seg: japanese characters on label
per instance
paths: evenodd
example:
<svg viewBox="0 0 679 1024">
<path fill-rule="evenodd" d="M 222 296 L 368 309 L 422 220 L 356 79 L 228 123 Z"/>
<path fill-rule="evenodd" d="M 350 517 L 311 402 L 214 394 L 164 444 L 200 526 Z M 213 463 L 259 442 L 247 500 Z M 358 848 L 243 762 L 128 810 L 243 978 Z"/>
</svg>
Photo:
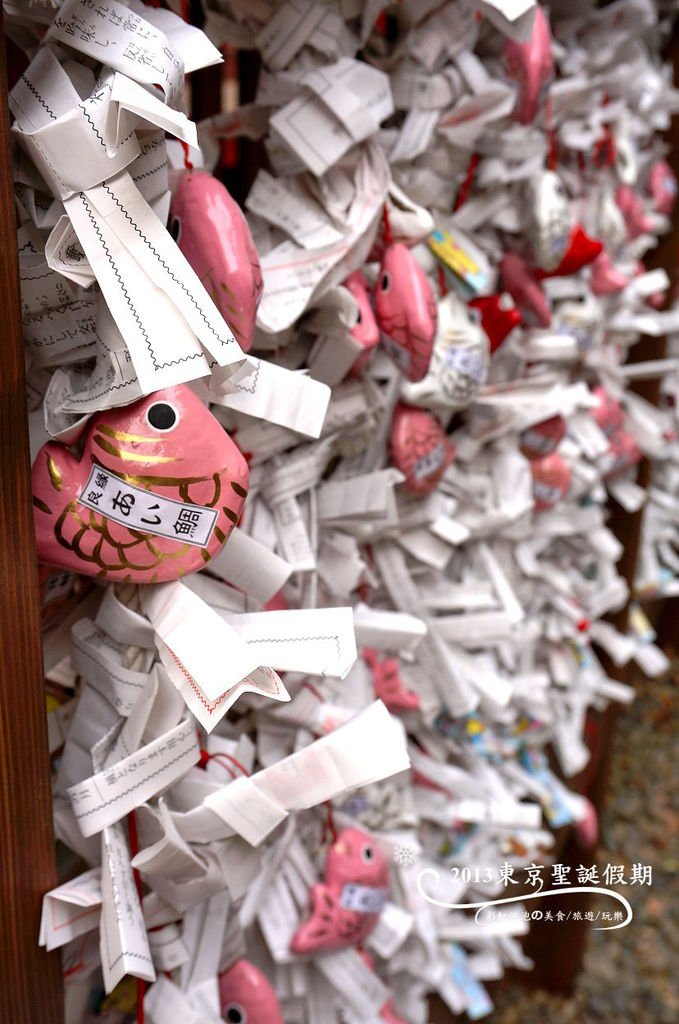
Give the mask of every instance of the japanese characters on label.
<svg viewBox="0 0 679 1024">
<path fill-rule="evenodd" d="M 94 464 L 78 501 L 92 510 L 129 528 L 202 547 L 209 543 L 218 515 L 218 510 L 188 503 L 184 503 L 158 495 L 152 491 L 134 486 L 110 472 Z"/>
</svg>

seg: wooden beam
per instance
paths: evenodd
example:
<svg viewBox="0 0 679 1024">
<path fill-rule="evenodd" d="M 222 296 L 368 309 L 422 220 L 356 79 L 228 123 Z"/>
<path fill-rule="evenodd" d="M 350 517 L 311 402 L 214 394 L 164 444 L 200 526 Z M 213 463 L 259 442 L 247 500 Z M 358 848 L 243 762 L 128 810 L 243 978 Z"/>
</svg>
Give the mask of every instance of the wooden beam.
<svg viewBox="0 0 679 1024">
<path fill-rule="evenodd" d="M 59 953 L 47 954 L 37 945 L 42 894 L 56 884 L 55 857 L 40 626 L 39 594 L 33 528 L 24 369 L 24 350 L 21 325 L 16 231 L 9 151 L 9 125 L 5 49 L 0 45 L 0 292 L 2 296 L 2 321 L 0 325 L 0 880 L 0 919 L 3 925 L 0 946 L 0 1021 L 15 1024 L 63 1024 L 62 976 Z M 1 11 L 0 37 L 4 41 Z"/>
</svg>

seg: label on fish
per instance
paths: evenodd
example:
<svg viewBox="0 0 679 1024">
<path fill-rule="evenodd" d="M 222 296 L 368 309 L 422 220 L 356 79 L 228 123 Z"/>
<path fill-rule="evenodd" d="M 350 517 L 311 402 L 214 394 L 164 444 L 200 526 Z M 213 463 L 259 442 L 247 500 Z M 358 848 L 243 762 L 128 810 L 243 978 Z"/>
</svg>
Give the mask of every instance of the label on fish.
<svg viewBox="0 0 679 1024">
<path fill-rule="evenodd" d="M 549 454 L 555 446 L 554 438 L 540 433 L 539 431 L 533 429 L 529 429 L 522 435 L 521 440 L 523 448 L 543 454 Z"/>
<path fill-rule="evenodd" d="M 534 496 L 536 500 L 544 504 L 555 505 L 563 497 L 563 493 L 561 489 L 552 485 L 539 481 L 535 481 L 533 487 Z"/>
<path fill-rule="evenodd" d="M 444 364 L 479 384 L 483 383 L 485 376 L 484 362 L 478 352 L 468 348 L 456 347 L 451 347 L 446 350 L 444 357 Z"/>
<path fill-rule="evenodd" d="M 344 909 L 352 910 L 361 913 L 379 914 L 387 898 L 387 890 L 351 883 L 343 885 L 340 901 L 340 906 Z"/>
<path fill-rule="evenodd" d="M 128 528 L 201 547 L 207 546 L 218 518 L 218 509 L 178 501 L 132 485 L 96 464 L 94 464 L 77 502 Z"/>
<path fill-rule="evenodd" d="M 413 475 L 417 481 L 421 481 L 439 470 L 443 462 L 445 455 L 445 451 L 443 443 L 439 442 L 432 450 L 416 460 L 414 467 Z"/>
</svg>

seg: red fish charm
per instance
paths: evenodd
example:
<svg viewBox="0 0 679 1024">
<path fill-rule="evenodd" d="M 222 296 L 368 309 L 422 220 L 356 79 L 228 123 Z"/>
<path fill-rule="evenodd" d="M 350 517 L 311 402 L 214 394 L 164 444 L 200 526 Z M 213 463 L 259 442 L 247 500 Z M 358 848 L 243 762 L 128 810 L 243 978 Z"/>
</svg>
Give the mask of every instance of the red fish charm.
<svg viewBox="0 0 679 1024">
<path fill-rule="evenodd" d="M 38 557 L 42 562 L 112 581 L 151 583 L 169 581 L 200 569 L 220 550 L 242 511 L 249 475 L 246 460 L 218 422 L 190 389 L 181 385 L 154 393 L 126 407 L 100 412 L 88 422 L 81 458 L 77 458 L 63 445 L 49 441 L 38 452 L 32 474 L 34 511 Z"/>
<path fill-rule="evenodd" d="M 531 461 L 531 470 L 533 478 L 533 486 L 534 506 L 536 511 L 542 511 L 554 508 L 561 501 L 566 497 L 571 485 L 571 471 L 567 462 L 557 452 L 553 453 Z"/>
<path fill-rule="evenodd" d="M 412 492 L 423 494 L 433 491 L 455 456 L 455 448 L 446 435 L 439 420 L 428 410 L 412 408 L 400 402 L 394 410 L 390 438 L 390 447 L 393 464 L 405 475 L 405 486 Z"/>
<path fill-rule="evenodd" d="M 237 961 L 227 970 L 221 973 L 218 980 L 221 1018 L 227 1024 L 284 1024 L 284 1019 L 274 990 L 264 973 L 247 960 L 242 959 Z"/>
<path fill-rule="evenodd" d="M 566 433 L 566 422 L 562 416 L 557 415 L 528 428 L 520 435 L 520 449 L 525 458 L 534 459 L 549 454 L 554 451 Z"/>
<path fill-rule="evenodd" d="M 385 250 L 374 294 L 375 314 L 382 335 L 381 342 L 387 353 L 410 382 L 419 382 L 427 373 L 436 334 L 437 320 L 437 305 L 431 286 L 418 262 L 407 247 L 401 243 L 394 243 Z"/>
<path fill-rule="evenodd" d="M 521 322 L 522 318 L 511 297 L 508 293 L 497 293 L 490 296 L 479 297 L 471 300 L 468 304 L 470 308 L 478 311 L 481 319 L 481 325 L 489 340 L 489 346 L 491 355 L 499 348 L 509 335 Z"/>
<path fill-rule="evenodd" d="M 291 942 L 291 951 L 297 954 L 307 954 L 322 950 L 340 949 L 363 942 L 375 927 L 388 894 L 389 882 L 389 866 L 385 854 L 369 835 L 359 829 L 349 828 L 341 831 L 327 852 L 325 864 L 325 881 L 312 886 L 310 892 L 311 914 L 298 928 Z"/>
<path fill-rule="evenodd" d="M 244 351 L 249 351 L 252 345 L 257 309 L 263 290 L 263 282 L 259 259 L 245 216 L 222 183 L 207 172 L 191 170 L 183 176 L 173 197 L 170 209 L 169 227 L 180 249 L 208 292 Z"/>
<path fill-rule="evenodd" d="M 610 439 L 610 446 L 608 457 L 610 464 L 604 475 L 605 480 L 611 479 L 637 463 L 641 460 L 642 454 L 633 436 L 627 431 L 621 429 L 614 432 Z"/>
<path fill-rule="evenodd" d="M 579 223 L 573 221 L 566 191 L 557 174 L 552 171 L 544 171 L 527 186 L 528 212 L 527 228 L 536 270 L 535 277 L 539 280 L 550 277 L 571 275 L 595 260 L 603 248 L 602 243 L 589 237 Z"/>
<path fill-rule="evenodd" d="M 574 274 L 594 261 L 603 252 L 603 245 L 599 240 L 593 239 L 585 232 L 581 225 L 575 224 L 570 233 L 566 250 L 561 260 L 555 269 L 548 271 L 537 268 L 535 278 L 542 279 L 549 277 L 566 276 Z"/>
</svg>

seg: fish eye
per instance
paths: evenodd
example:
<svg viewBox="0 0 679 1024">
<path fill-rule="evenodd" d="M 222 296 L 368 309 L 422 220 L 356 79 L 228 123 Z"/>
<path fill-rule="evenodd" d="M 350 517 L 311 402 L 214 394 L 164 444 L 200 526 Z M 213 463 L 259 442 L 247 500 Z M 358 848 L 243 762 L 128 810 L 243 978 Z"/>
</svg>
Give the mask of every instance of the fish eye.
<svg viewBox="0 0 679 1024">
<path fill-rule="evenodd" d="M 223 1020 L 229 1024 L 246 1024 L 247 1019 L 247 1015 L 244 1009 L 240 1004 L 231 1003 L 228 1004 L 223 1013 Z"/>
<path fill-rule="evenodd" d="M 471 322 L 477 325 L 481 325 L 482 318 L 481 313 L 479 309 L 475 307 L 469 306 L 468 311 L 469 318 Z"/>
<path fill-rule="evenodd" d="M 169 231 L 172 237 L 177 244 L 179 243 L 181 235 L 181 222 L 179 218 L 175 216 L 172 219 L 169 226 Z"/>
<path fill-rule="evenodd" d="M 384 271 L 381 276 L 380 283 L 380 287 L 382 292 L 386 293 L 390 290 L 391 284 L 391 278 L 388 272 Z"/>
<path fill-rule="evenodd" d="M 154 402 L 148 409 L 146 413 L 146 419 L 149 425 L 155 430 L 163 432 L 169 431 L 175 427 L 179 421 L 180 417 L 178 412 L 174 406 L 166 402 Z"/>
<path fill-rule="evenodd" d="M 367 844 L 362 847 L 361 856 L 364 862 L 369 863 L 373 861 L 375 856 L 373 847 Z"/>
</svg>

